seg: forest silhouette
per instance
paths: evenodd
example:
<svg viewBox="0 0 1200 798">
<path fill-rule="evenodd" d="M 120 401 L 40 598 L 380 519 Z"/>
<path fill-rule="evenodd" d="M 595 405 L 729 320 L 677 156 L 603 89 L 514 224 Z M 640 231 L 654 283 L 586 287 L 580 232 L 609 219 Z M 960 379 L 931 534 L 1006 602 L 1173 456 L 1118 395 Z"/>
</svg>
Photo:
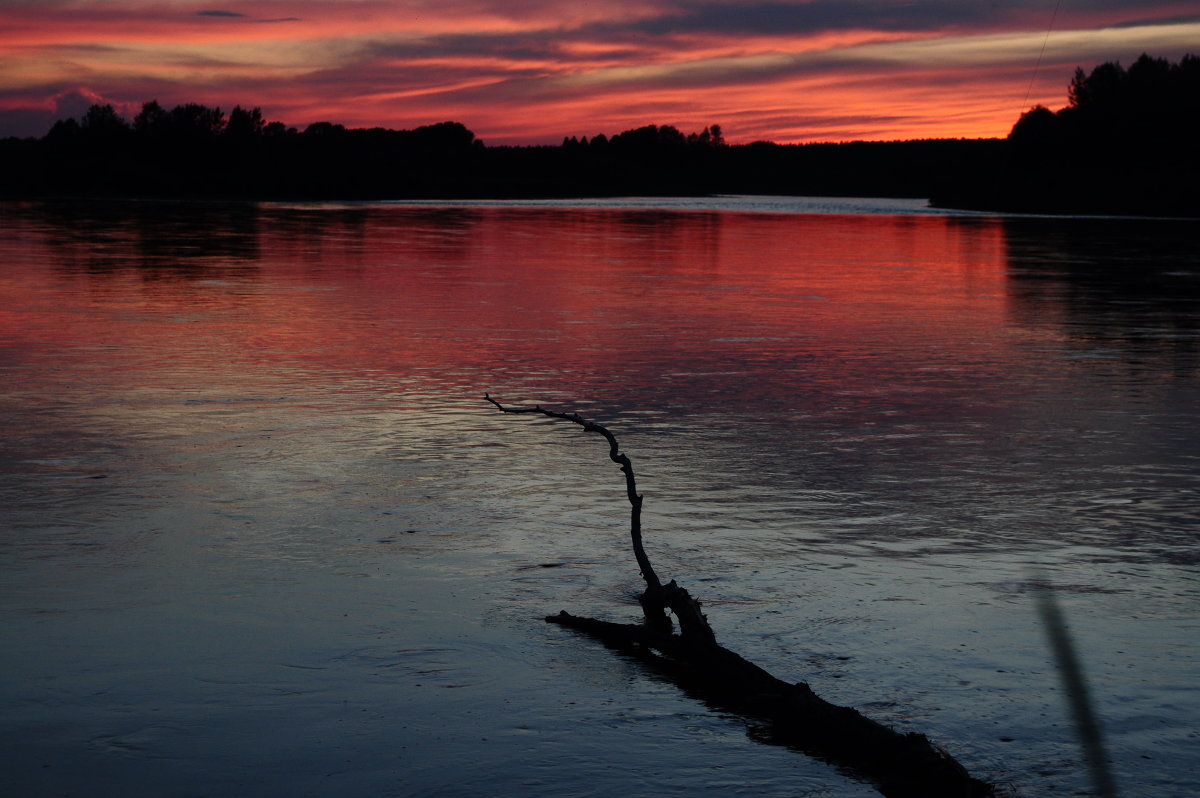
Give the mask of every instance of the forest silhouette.
<svg viewBox="0 0 1200 798">
<path fill-rule="evenodd" d="M 407 130 L 347 127 L 322 121 L 300 130 L 264 118 L 260 109 L 235 106 L 231 112 L 193 103 L 166 108 L 150 100 L 130 123 L 110 105 L 94 105 L 79 119 L 60 119 L 43 138 L 0 140 L 1 195 L 15 198 L 103 197 L 336 200 L 341 199 L 408 199 L 525 198 L 733 194 L 829 195 L 930 198 L 938 206 L 1011 211 L 1200 215 L 1195 189 L 1200 172 L 1200 58 L 1189 54 L 1176 64 L 1144 54 L 1127 69 L 1114 61 L 1076 72 L 1068 87 L 1068 105 L 1056 112 L 1040 105 L 1022 114 L 1006 139 L 941 139 L 789 145 L 768 142 L 728 145 L 719 124 L 686 134 L 672 126 L 648 125 L 609 136 L 571 137 L 556 146 L 486 146 L 463 123 L 448 121 Z"/>
<path fill-rule="evenodd" d="M 1200 174 L 1200 56 L 1186 55 L 1177 63 L 1143 54 L 1126 70 L 1117 61 L 1100 64 L 1089 73 L 1078 67 L 1068 87 L 1068 105 L 1056 112 L 1039 105 L 1022 114 L 1005 141 L 999 159 L 991 167 L 944 181 L 934 196 L 934 204 L 994 210 L 1142 214 L 1168 214 L 1200 216 L 1200 203 L 1195 195 Z"/>
</svg>

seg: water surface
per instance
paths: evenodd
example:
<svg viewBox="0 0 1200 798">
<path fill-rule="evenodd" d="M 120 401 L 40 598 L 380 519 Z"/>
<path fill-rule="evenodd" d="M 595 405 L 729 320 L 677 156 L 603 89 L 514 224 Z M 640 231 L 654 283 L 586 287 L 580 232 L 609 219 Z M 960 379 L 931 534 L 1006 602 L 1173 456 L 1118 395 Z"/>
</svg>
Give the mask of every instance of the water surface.
<svg viewBox="0 0 1200 798">
<path fill-rule="evenodd" d="M 638 575 L 627 546 L 623 483 L 600 442 L 571 425 L 498 415 L 480 396 L 578 411 L 610 426 L 634 461 L 644 495 L 647 544 L 657 569 L 701 597 L 720 640 L 782 678 L 808 681 L 820 695 L 941 743 L 976 774 L 1023 796 L 1079 794 L 1088 788 L 1029 582 L 1051 582 L 1085 664 L 1123 796 L 1172 796 L 1196 792 L 1197 532 L 1200 274 L 1195 223 L 1166 220 L 1056 219 L 934 214 L 915 202 L 722 198 L 711 201 L 295 205 L 211 204 L 5 205 L 0 211 L 0 562 L 3 788 L 7 794 L 246 795 L 706 794 L 868 796 L 872 788 L 799 753 L 755 742 L 753 731 L 599 646 L 540 620 L 560 608 L 617 620 L 635 618 Z"/>
</svg>

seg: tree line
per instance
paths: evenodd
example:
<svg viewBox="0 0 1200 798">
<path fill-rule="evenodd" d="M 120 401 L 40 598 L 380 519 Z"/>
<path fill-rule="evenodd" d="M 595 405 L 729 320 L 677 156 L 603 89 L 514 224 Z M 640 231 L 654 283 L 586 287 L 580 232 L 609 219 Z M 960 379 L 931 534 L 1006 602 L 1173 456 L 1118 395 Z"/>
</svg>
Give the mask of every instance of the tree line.
<svg viewBox="0 0 1200 798">
<path fill-rule="evenodd" d="M 1040 106 L 1023 113 L 1006 139 L 951 139 L 782 145 L 769 142 L 729 145 L 719 124 L 687 134 L 670 125 L 648 125 L 614 134 L 564 138 L 558 146 L 486 146 L 464 124 L 448 121 L 407 130 L 350 127 L 321 121 L 300 130 L 264 118 L 261 109 L 236 106 L 226 115 L 220 108 L 190 103 L 167 108 L 152 100 L 129 122 L 108 105 L 94 105 L 79 119 L 60 119 L 43 138 L 0 140 L 0 195 L 12 197 L 107 196 L 299 199 L 509 198 L 736 193 L 919 197 L 943 206 L 1059 212 L 1199 213 L 1194 195 L 1200 122 L 1200 59 L 1190 54 L 1177 63 L 1144 55 L 1127 69 L 1112 61 L 1085 72 L 1078 68 L 1068 87 L 1068 105 L 1056 112 Z"/>
<path fill-rule="evenodd" d="M 166 108 L 151 100 L 129 123 L 111 105 L 94 105 L 79 119 L 60 119 L 43 138 L 0 140 L 0 163 L 6 167 L 0 194 L 19 197 L 106 196 L 302 199 L 505 198 L 649 195 L 699 195 L 715 193 L 832 194 L 926 197 L 935 188 L 940 170 L 962 168 L 996 141 L 958 140 L 792 145 L 763 142 L 729 146 L 719 123 L 688 134 L 670 125 L 647 125 L 617 133 L 565 138 L 558 146 L 487 146 L 460 122 L 444 122 L 406 130 L 351 128 L 328 122 L 313 123 L 302 130 L 264 119 L 261 109 L 237 106 L 227 115 L 219 108 L 192 103 Z"/>
<path fill-rule="evenodd" d="M 1105 62 L 1087 72 L 1078 67 L 1068 86 L 1068 105 L 1055 112 L 1040 104 L 1022 114 L 1006 139 L 1003 156 L 981 180 L 948 182 L 937 199 L 942 204 L 1005 210 L 1200 215 L 1195 185 L 1200 177 L 1200 56 L 1186 55 L 1177 63 L 1143 54 L 1126 69 L 1118 62 Z"/>
<path fill-rule="evenodd" d="M 12 196 L 112 196 L 266 198 L 386 197 L 394 186 L 407 187 L 410 193 L 422 194 L 441 189 L 452 192 L 482 145 L 461 123 L 447 122 L 399 131 L 380 128 L 352 130 L 330 122 L 316 122 L 301 131 L 264 118 L 260 108 L 236 107 L 227 115 L 219 108 L 188 102 L 168 109 L 150 100 L 129 123 L 110 105 L 93 105 L 78 119 L 59 119 L 43 138 L 0 141 L 0 161 L 8 167 L 3 193 Z"/>
</svg>

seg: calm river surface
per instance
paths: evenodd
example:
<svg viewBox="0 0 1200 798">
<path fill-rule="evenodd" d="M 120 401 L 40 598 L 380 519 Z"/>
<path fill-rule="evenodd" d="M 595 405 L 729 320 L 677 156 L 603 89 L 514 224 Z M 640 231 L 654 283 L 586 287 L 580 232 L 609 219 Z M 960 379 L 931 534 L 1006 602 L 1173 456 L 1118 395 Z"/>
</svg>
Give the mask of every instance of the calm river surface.
<svg viewBox="0 0 1200 798">
<path fill-rule="evenodd" d="M 912 201 L 732 199 L 513 204 L 0 204 L 0 794 L 15 796 L 327 796 L 625 795 L 872 796 L 873 788 L 798 752 L 761 743 L 744 721 L 712 709 L 597 643 L 541 621 L 561 609 L 616 620 L 636 619 L 637 569 L 629 552 L 623 484 L 600 439 L 572 425 L 496 413 L 481 396 L 577 411 L 612 428 L 637 469 L 650 559 L 704 602 L 720 641 L 774 673 L 899 728 L 923 732 L 1011 796 L 1082 795 L 1090 789 L 1030 582 L 1050 582 L 1083 662 L 1122 796 L 1182 796 L 1200 793 L 1200 623 L 1200 238 L 1196 223 L 1166 220 L 1054 219 L 939 214 Z"/>
</svg>

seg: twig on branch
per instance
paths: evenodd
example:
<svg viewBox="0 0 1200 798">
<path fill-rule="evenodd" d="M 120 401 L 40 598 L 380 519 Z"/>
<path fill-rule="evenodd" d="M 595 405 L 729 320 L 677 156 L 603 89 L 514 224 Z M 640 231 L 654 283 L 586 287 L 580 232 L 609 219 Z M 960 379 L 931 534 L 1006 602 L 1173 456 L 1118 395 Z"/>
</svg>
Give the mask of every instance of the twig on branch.
<svg viewBox="0 0 1200 798">
<path fill-rule="evenodd" d="M 554 419 L 566 420 L 579 425 L 586 431 L 601 434 L 609 444 L 609 459 L 619 465 L 625 478 L 627 498 L 631 506 L 630 532 L 633 551 L 646 587 L 640 599 L 647 622 L 655 628 L 670 631 L 671 623 L 664 610 L 669 607 L 678 619 L 684 639 L 694 644 L 715 644 L 715 636 L 701 611 L 700 604 L 673 580 L 664 586 L 653 568 L 643 546 L 641 522 L 642 496 L 638 494 L 633 466 L 628 456 L 621 452 L 615 436 L 604 426 L 587 420 L 575 413 L 563 413 L 545 409 L 538 405 L 531 408 L 516 408 L 506 407 L 485 393 L 484 398 L 502 412 L 516 414 L 538 414 Z"/>
<path fill-rule="evenodd" d="M 750 717 L 770 722 L 774 741 L 788 744 L 852 770 L 872 781 L 886 798 L 981 798 L 994 795 L 994 787 L 971 777 L 956 760 L 919 733 L 902 734 L 868 718 L 852 708 L 836 706 L 816 696 L 806 683 L 786 683 L 717 643 L 699 603 L 673 580 L 662 585 L 643 548 L 640 517 L 642 504 L 630 459 L 620 451 L 615 436 L 606 428 L 572 413 L 561 413 L 540 407 L 509 408 L 485 394 L 484 398 L 503 413 L 538 414 L 579 424 L 585 431 L 603 434 L 609 445 L 609 459 L 621 466 L 631 507 L 631 535 L 635 557 L 647 587 L 641 598 L 646 625 L 620 624 L 572 615 L 564 611 L 545 620 L 582 632 L 661 666 L 666 661 L 680 686 L 689 687 L 714 704 Z M 680 623 L 680 634 L 675 635 L 663 609 L 670 608 Z"/>
<path fill-rule="evenodd" d="M 641 518 L 642 496 L 637 493 L 636 480 L 631 462 L 627 455 L 619 451 L 619 446 L 614 435 L 602 425 L 585 420 L 577 414 L 562 413 L 544 409 L 540 405 L 530 408 L 512 408 L 506 407 L 485 393 L 484 398 L 503 412 L 515 414 L 540 414 L 550 418 L 570 421 L 579 425 L 587 432 L 600 433 L 609 443 L 609 459 L 620 466 L 625 477 L 627 497 L 631 506 L 631 532 L 632 544 L 635 556 L 648 590 L 661 591 L 662 585 L 644 550 L 641 532 Z"/>
</svg>

